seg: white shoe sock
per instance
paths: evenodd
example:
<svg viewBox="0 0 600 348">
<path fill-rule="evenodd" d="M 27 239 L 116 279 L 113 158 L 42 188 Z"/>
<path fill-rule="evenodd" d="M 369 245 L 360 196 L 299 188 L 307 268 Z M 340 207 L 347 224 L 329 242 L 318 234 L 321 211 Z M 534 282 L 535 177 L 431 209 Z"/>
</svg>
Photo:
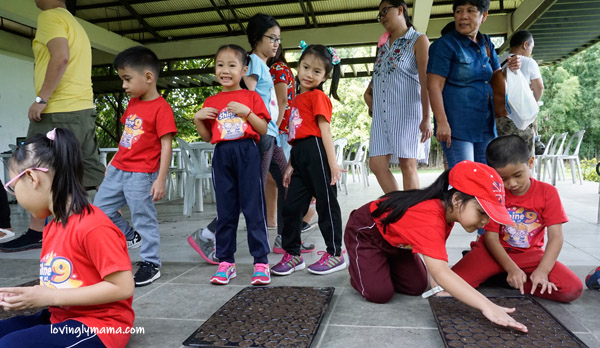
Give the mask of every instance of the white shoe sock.
<svg viewBox="0 0 600 348">
<path fill-rule="evenodd" d="M 207 228 L 203 228 L 203 229 L 201 234 L 203 238 L 209 239 L 214 241 L 215 239 L 215 233 L 211 231 Z"/>
</svg>

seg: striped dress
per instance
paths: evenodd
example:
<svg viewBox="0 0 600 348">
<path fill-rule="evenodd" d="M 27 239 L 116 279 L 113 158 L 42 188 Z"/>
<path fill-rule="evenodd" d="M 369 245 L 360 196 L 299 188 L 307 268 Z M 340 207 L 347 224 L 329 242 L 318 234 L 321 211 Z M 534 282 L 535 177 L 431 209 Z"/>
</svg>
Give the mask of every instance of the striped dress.
<svg viewBox="0 0 600 348">
<path fill-rule="evenodd" d="M 417 158 L 420 135 L 419 127 L 422 120 L 421 90 L 416 59 L 413 48 L 416 41 L 423 34 L 418 32 L 411 27 L 404 36 L 399 38 L 390 46 L 389 40 L 379 49 L 373 72 L 373 116 L 371 128 L 369 153 L 371 157 L 392 154 L 390 163 L 398 163 L 398 158 Z"/>
</svg>

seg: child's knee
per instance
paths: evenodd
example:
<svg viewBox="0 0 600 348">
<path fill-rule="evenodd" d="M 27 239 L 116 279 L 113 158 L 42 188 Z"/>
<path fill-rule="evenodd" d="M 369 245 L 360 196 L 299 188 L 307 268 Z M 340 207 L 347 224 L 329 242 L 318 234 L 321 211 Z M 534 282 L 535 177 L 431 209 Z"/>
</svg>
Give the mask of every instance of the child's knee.
<svg viewBox="0 0 600 348">
<path fill-rule="evenodd" d="M 389 302 L 392 298 L 394 294 L 394 290 L 392 289 L 384 289 L 378 288 L 380 289 L 374 289 L 367 291 L 365 291 L 362 295 L 367 301 L 375 303 L 379 303 L 381 304 Z"/>
<path fill-rule="evenodd" d="M 559 297 L 557 301 L 568 303 L 573 301 L 577 299 L 582 295 L 583 289 L 583 284 L 578 278 L 577 281 L 571 281 L 568 285 L 561 288 L 558 293 Z"/>
</svg>

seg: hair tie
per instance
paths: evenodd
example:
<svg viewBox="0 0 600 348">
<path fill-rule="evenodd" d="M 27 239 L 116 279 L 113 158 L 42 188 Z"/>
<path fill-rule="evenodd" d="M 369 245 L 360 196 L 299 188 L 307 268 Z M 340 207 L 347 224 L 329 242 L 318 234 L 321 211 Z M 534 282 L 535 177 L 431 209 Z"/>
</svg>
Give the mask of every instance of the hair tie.
<svg viewBox="0 0 600 348">
<path fill-rule="evenodd" d="M 304 50 L 308 47 L 308 44 L 303 40 L 301 40 L 299 45 L 298 47 L 302 49 L 301 51 L 303 54 Z"/>
<path fill-rule="evenodd" d="M 54 141 L 56 137 L 56 128 L 52 129 L 52 130 L 47 132 L 46 137 L 51 140 Z"/>
<path fill-rule="evenodd" d="M 332 64 L 335 65 L 339 64 L 341 60 L 336 49 L 330 46 L 330 47 L 327 48 L 332 56 Z"/>
</svg>

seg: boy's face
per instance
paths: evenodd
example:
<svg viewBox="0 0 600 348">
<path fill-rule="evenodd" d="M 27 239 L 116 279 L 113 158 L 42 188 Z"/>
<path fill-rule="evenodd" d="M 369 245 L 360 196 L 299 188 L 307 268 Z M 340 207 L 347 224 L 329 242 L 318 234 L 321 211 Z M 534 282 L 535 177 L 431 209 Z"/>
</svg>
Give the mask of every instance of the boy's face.
<svg viewBox="0 0 600 348">
<path fill-rule="evenodd" d="M 125 91 L 130 97 L 138 97 L 143 100 L 145 95 L 150 91 L 153 85 L 154 77 L 150 71 L 146 70 L 142 72 L 128 66 L 117 69 L 118 74 L 122 81 L 122 87 Z"/>
<path fill-rule="evenodd" d="M 527 163 L 519 162 L 521 163 L 512 163 L 500 168 L 495 168 L 503 180 L 505 188 L 513 194 L 517 196 L 524 195 L 528 190 L 531 184 L 530 178 L 531 176 L 531 171 L 535 157 L 531 157 Z"/>
</svg>

